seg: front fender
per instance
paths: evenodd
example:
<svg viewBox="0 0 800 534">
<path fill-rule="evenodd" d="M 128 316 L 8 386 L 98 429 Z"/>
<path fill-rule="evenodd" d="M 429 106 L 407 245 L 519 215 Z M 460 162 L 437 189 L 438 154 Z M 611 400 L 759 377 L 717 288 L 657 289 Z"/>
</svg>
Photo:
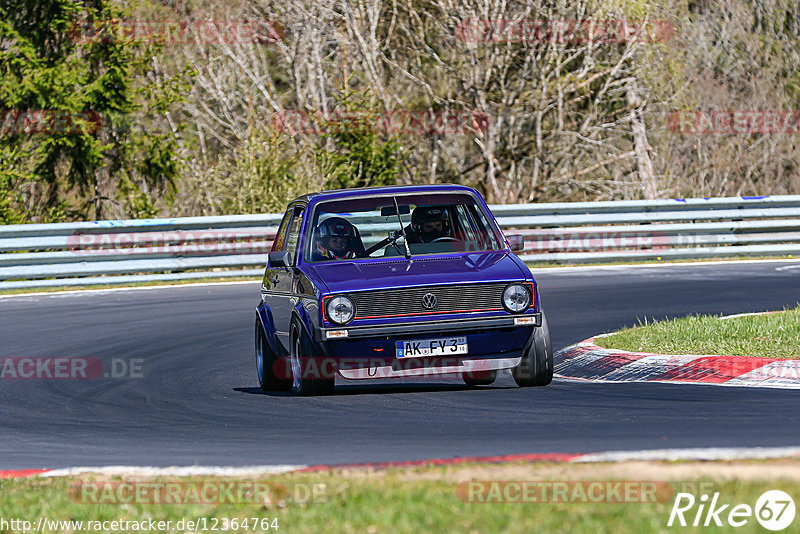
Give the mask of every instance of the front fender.
<svg viewBox="0 0 800 534">
<path fill-rule="evenodd" d="M 315 323 L 310 312 L 306 308 L 303 304 L 302 299 L 299 299 L 292 311 L 292 320 L 298 324 L 303 330 L 309 341 L 313 347 L 316 354 L 321 356 L 327 354 L 327 349 L 324 344 L 317 341 L 314 335 L 315 327 Z"/>
<path fill-rule="evenodd" d="M 261 322 L 268 345 L 275 355 L 279 357 L 288 355 L 285 349 L 278 339 L 274 325 L 273 317 L 271 311 L 267 305 L 262 301 L 256 308 L 256 312 Z"/>
</svg>

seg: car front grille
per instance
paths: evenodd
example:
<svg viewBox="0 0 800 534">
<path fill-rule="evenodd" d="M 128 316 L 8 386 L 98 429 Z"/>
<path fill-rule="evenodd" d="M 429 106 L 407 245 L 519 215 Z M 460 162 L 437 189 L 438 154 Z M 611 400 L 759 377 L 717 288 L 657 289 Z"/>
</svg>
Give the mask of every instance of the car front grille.
<svg viewBox="0 0 800 534">
<path fill-rule="evenodd" d="M 352 293 L 348 295 L 355 302 L 357 319 L 412 315 L 494 310 L 502 309 L 502 294 L 508 283 L 491 283 L 486 284 L 430 286 Z M 437 300 L 433 308 L 426 308 L 423 304 L 423 297 L 431 293 Z"/>
</svg>

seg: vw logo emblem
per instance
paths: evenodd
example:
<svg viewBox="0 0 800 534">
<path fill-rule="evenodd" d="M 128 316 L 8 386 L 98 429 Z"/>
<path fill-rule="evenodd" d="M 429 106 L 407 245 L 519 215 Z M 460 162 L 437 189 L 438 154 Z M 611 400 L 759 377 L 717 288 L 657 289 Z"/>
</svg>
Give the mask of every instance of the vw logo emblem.
<svg viewBox="0 0 800 534">
<path fill-rule="evenodd" d="M 433 309 L 437 303 L 437 299 L 435 295 L 431 293 L 426 293 L 422 298 L 422 304 L 425 309 Z"/>
</svg>

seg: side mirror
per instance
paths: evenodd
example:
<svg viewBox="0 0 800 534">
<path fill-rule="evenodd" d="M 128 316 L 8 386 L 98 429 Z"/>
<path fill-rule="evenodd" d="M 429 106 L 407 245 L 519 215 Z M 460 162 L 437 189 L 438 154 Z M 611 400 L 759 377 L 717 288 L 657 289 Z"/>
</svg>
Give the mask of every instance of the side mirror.
<svg viewBox="0 0 800 534">
<path fill-rule="evenodd" d="M 281 251 L 270 252 L 268 255 L 268 268 L 287 268 L 291 267 L 291 253 L 285 250 Z"/>
<path fill-rule="evenodd" d="M 525 243 L 524 242 L 524 235 L 513 234 L 515 235 L 507 235 L 506 238 L 509 244 L 511 250 L 515 252 L 524 250 Z"/>
</svg>

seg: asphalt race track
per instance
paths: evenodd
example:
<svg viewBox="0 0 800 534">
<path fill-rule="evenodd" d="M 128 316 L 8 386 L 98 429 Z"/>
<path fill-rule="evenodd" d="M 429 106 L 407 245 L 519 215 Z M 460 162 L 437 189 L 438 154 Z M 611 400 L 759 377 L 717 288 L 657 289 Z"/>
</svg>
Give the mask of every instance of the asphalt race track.
<svg viewBox="0 0 800 534">
<path fill-rule="evenodd" d="M 261 394 L 255 378 L 252 332 L 258 287 L 256 283 L 0 298 L 0 357 L 94 357 L 144 360 L 143 378 L 66 380 L 0 379 L 0 469 L 112 465 L 240 465 L 341 463 L 544 452 L 591 452 L 658 448 L 800 446 L 800 391 L 693 385 L 649 384 L 598 384 L 556 380 L 550 387 L 519 389 L 505 373 L 491 388 L 466 389 L 457 378 L 340 384 L 334 397 L 310 398 Z M 556 348 L 636 322 L 637 318 L 659 318 L 697 313 L 732 313 L 780 309 L 800 302 L 800 261 L 536 271 Z"/>
</svg>

